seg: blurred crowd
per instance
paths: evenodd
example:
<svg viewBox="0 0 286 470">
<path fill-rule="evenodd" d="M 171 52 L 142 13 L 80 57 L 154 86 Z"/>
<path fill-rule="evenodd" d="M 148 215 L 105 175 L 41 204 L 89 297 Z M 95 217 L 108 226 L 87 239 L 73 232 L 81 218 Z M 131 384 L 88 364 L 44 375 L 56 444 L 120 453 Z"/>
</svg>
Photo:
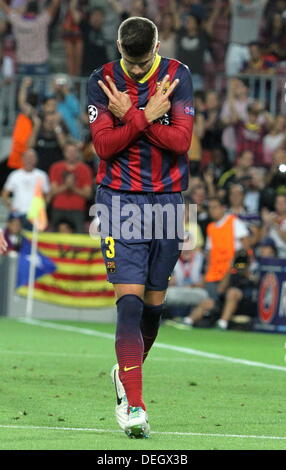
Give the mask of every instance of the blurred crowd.
<svg viewBox="0 0 286 470">
<path fill-rule="evenodd" d="M 282 74 L 286 61 L 286 0 L 87 0 L 51 1 L 0 0 L 0 57 L 3 83 L 9 83 L 15 74 L 22 77 L 17 93 L 17 117 L 13 131 L 11 150 L 1 167 L 0 186 L 2 199 L 9 213 L 4 233 L 10 249 L 19 250 L 22 228 L 32 228 L 26 217 L 37 179 L 42 178 L 42 186 L 47 202 L 50 231 L 65 233 L 88 233 L 90 221 L 89 208 L 93 203 L 96 190 L 95 178 L 99 160 L 93 147 L 88 129 L 88 118 L 73 84 L 73 77 L 88 77 L 93 69 L 108 61 L 118 59 L 116 44 L 117 28 L 122 20 L 130 16 L 145 16 L 155 21 L 159 29 L 160 55 L 175 58 L 189 65 L 193 75 L 195 118 L 192 146 L 189 151 L 190 169 L 190 185 L 184 196 L 186 205 L 196 204 L 198 221 L 196 248 L 183 250 L 172 277 L 166 303 L 169 322 L 179 328 L 216 324 L 223 330 L 228 329 L 235 315 L 237 319 L 243 315 L 251 318 L 255 315 L 261 258 L 286 258 L 286 117 L 282 114 L 270 112 L 267 92 L 264 101 L 251 96 L 247 76 Z M 225 90 L 211 88 L 208 77 L 221 72 L 225 77 Z M 63 49 L 65 61 L 58 67 L 50 60 L 57 51 L 51 52 L 57 40 Z M 46 80 L 35 92 L 34 81 L 47 75 L 50 79 L 48 90 Z"/>
</svg>

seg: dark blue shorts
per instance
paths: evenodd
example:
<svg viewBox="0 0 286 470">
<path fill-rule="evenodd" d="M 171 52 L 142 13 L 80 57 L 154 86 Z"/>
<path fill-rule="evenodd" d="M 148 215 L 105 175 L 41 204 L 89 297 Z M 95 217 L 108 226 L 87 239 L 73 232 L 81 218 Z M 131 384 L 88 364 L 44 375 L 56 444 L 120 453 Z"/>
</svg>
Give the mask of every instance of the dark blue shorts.
<svg viewBox="0 0 286 470">
<path fill-rule="evenodd" d="M 184 237 L 183 228 L 183 198 L 180 192 L 172 193 L 139 193 L 119 191 L 100 185 L 97 190 L 96 201 L 96 209 L 101 208 L 97 213 L 97 218 L 101 232 L 101 247 L 106 266 L 108 279 L 111 283 L 134 284 L 145 285 L 147 289 L 158 291 L 167 289 L 169 280 L 180 254 Z M 150 208 L 157 204 L 168 209 L 168 215 L 163 211 L 161 217 L 159 212 L 152 212 Z"/>
</svg>

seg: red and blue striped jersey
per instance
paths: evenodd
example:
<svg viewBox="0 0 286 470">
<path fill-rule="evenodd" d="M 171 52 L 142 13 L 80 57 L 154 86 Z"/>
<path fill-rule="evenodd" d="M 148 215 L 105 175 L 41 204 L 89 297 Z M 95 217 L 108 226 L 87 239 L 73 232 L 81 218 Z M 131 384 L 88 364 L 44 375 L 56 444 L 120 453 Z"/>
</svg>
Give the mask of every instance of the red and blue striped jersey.
<svg viewBox="0 0 286 470">
<path fill-rule="evenodd" d="M 88 83 L 88 112 L 93 143 L 100 160 L 96 181 L 98 183 L 118 190 L 142 192 L 174 192 L 186 190 L 188 186 L 189 168 L 188 150 L 191 144 L 194 110 L 193 105 L 193 94 L 191 74 L 187 66 L 176 60 L 162 57 L 157 54 L 151 70 L 142 80 L 136 81 L 129 77 L 128 73 L 125 69 L 122 59 L 108 63 L 93 72 Z M 170 96 L 171 106 L 170 111 L 157 121 L 150 124 L 145 117 L 144 110 L 151 96 L 155 94 L 158 85 L 168 73 L 171 84 L 177 77 L 180 81 Z M 102 80 L 108 87 L 106 79 L 107 74 L 114 81 L 118 90 L 123 92 L 127 90 L 132 102 L 132 106 L 121 121 L 108 110 L 108 98 L 98 84 L 98 80 Z"/>
</svg>

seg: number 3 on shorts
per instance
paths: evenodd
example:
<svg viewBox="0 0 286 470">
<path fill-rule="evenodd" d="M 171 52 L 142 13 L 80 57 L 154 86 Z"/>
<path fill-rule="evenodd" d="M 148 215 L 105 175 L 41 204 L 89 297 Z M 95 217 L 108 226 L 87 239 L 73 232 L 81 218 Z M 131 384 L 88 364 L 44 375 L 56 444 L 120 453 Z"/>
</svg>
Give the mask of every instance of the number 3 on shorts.
<svg viewBox="0 0 286 470">
<path fill-rule="evenodd" d="M 115 242 L 113 238 L 114 237 L 109 236 L 105 238 L 105 244 L 109 247 L 106 250 L 106 254 L 107 258 L 114 258 L 115 254 Z"/>
</svg>

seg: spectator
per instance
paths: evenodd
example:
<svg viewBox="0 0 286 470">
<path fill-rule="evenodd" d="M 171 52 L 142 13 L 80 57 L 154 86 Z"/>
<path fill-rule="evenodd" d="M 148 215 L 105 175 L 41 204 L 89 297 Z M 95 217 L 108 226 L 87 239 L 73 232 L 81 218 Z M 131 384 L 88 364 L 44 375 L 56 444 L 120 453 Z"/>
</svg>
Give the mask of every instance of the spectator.
<svg viewBox="0 0 286 470">
<path fill-rule="evenodd" d="M 220 113 L 221 107 L 219 98 L 218 93 L 214 90 L 210 90 L 206 92 L 205 99 L 205 120 L 204 127 L 205 131 L 202 140 L 202 145 L 203 149 L 210 150 L 221 145 L 223 126 L 220 117 Z"/>
<path fill-rule="evenodd" d="M 250 150 L 254 156 L 254 166 L 261 166 L 263 163 L 263 139 L 272 123 L 272 118 L 270 114 L 262 109 L 257 108 L 254 103 L 248 107 L 248 119 L 245 121 L 237 121 L 235 128 L 237 144 L 237 153 L 241 153 L 246 150 Z M 264 123 L 262 120 L 264 117 Z"/>
<path fill-rule="evenodd" d="M 64 149 L 64 160 L 53 164 L 50 169 L 51 191 L 51 221 L 52 229 L 55 230 L 60 220 L 64 219 L 74 225 L 77 233 L 82 233 L 86 230 L 84 226 L 85 220 L 85 216 L 86 202 L 90 199 L 92 191 L 92 174 L 90 168 L 84 163 L 80 161 L 80 156 L 77 143 L 67 142 Z"/>
<path fill-rule="evenodd" d="M 202 287 L 203 283 L 202 272 L 204 257 L 199 247 L 194 250 L 183 249 L 179 259 L 176 265 L 167 291 L 166 304 L 167 310 L 169 310 L 169 315 L 172 314 L 172 309 L 178 310 L 183 313 L 185 307 L 189 311 L 190 307 L 198 304 L 207 297 L 207 292 Z"/>
<path fill-rule="evenodd" d="M 222 284 L 230 269 L 236 252 L 243 248 L 248 250 L 249 246 L 248 238 L 249 234 L 245 225 L 236 216 L 226 213 L 226 205 L 218 198 L 209 198 L 209 210 L 210 216 L 213 221 L 207 227 L 207 240 L 206 244 L 207 256 L 207 263 L 204 287 L 208 293 L 208 298 L 201 302 L 184 321 L 187 325 L 192 325 L 202 318 L 207 313 L 214 308 L 219 299 L 222 292 Z"/>
<path fill-rule="evenodd" d="M 82 32 L 79 23 L 83 20 L 84 14 L 80 7 L 80 2 L 77 0 L 70 0 L 67 10 L 65 13 L 64 19 L 62 24 L 63 36 L 66 57 L 67 69 L 67 73 L 72 76 L 80 76 L 82 61 L 83 47 L 83 43 Z"/>
<path fill-rule="evenodd" d="M 259 42 L 254 42 L 249 43 L 249 60 L 245 62 L 241 70 L 243 73 L 250 74 L 271 74 L 275 73 L 275 64 L 278 60 L 273 56 L 269 55 L 265 55 L 263 51 Z"/>
<path fill-rule="evenodd" d="M 104 16 L 104 11 L 99 8 L 94 8 L 88 15 L 87 19 L 83 19 L 80 24 L 80 27 L 82 32 L 84 47 L 83 55 L 82 72 L 82 76 L 89 76 L 93 70 L 108 62 L 108 54 L 106 40 L 103 32 Z"/>
<path fill-rule="evenodd" d="M 210 171 L 210 175 L 212 175 L 212 183 L 214 186 L 216 191 L 218 182 L 221 176 L 229 170 L 231 169 L 231 165 L 229 161 L 227 153 L 223 146 L 218 145 L 214 146 L 210 152 L 210 163 L 204 167 L 203 165 L 202 171 L 202 175 L 206 184 L 207 184 L 206 176 Z M 210 194 L 210 190 L 208 193 Z"/>
<path fill-rule="evenodd" d="M 275 151 L 282 147 L 285 142 L 286 137 L 285 136 L 286 124 L 284 115 L 279 115 L 274 118 L 272 125 L 271 125 L 268 133 L 264 136 L 263 141 L 263 164 L 268 167 L 270 167 L 273 160 L 273 155 Z"/>
<path fill-rule="evenodd" d="M 19 251 L 21 247 L 21 233 L 22 229 L 21 216 L 17 213 L 11 213 L 8 217 L 4 231 L 4 237 L 7 243 L 8 247 L 7 246 L 7 251 Z"/>
<path fill-rule="evenodd" d="M 46 196 L 50 190 L 49 179 L 45 172 L 37 168 L 37 155 L 36 151 L 30 148 L 23 155 L 23 168 L 12 171 L 9 175 L 3 189 L 2 193 L 3 201 L 10 213 L 17 212 L 20 216 L 24 228 L 31 228 L 31 224 L 27 221 L 26 216 L 30 208 L 31 202 L 34 195 L 35 186 L 39 179 L 41 179 L 43 192 Z M 12 198 L 10 197 L 12 193 Z"/>
<path fill-rule="evenodd" d="M 273 258 L 277 257 L 278 251 L 277 253 L 277 248 L 275 243 L 274 240 L 269 237 L 266 237 L 262 239 L 257 248 L 257 258 Z"/>
<path fill-rule="evenodd" d="M 119 56 L 118 51 L 116 45 L 117 36 L 117 32 L 121 18 L 123 13 L 124 7 L 121 0 L 88 0 L 88 10 L 92 10 L 96 8 L 100 8 L 104 13 L 104 23 L 102 28 L 103 32 L 103 36 L 105 37 L 108 56 L 109 60 L 116 60 Z"/>
<path fill-rule="evenodd" d="M 286 195 L 276 195 L 275 201 L 274 212 L 269 211 L 265 207 L 262 211 L 262 218 L 263 222 L 262 231 L 262 238 L 267 237 L 271 238 L 274 242 L 278 251 L 278 255 L 281 259 L 286 257 Z"/>
<path fill-rule="evenodd" d="M 233 214 L 240 218 L 240 216 L 243 216 L 246 212 L 246 210 L 244 204 L 245 192 L 243 186 L 239 184 L 231 184 L 228 189 L 228 207 L 229 213 Z"/>
<path fill-rule="evenodd" d="M 59 74 L 54 77 L 52 85 L 54 94 L 57 100 L 57 111 L 60 115 L 64 123 L 67 128 L 68 132 L 73 139 L 80 140 L 80 127 L 79 123 L 80 113 L 80 105 L 79 101 L 76 96 L 72 93 L 71 88 L 71 84 L 68 76 L 64 74 Z"/>
<path fill-rule="evenodd" d="M 206 232 L 207 226 L 210 221 L 208 212 L 207 207 L 207 195 L 206 188 L 201 180 L 196 184 L 191 185 L 190 197 L 190 203 L 195 204 L 197 208 L 197 214 L 198 224 L 201 230 L 204 241 L 206 238 Z"/>
<path fill-rule="evenodd" d="M 222 304 L 222 309 L 220 317 L 217 322 L 217 326 L 222 330 L 227 330 L 231 320 L 234 320 L 234 315 L 240 315 L 244 317 L 252 318 L 256 315 L 257 297 L 257 279 L 251 271 L 250 259 L 247 253 L 242 249 L 236 256 L 232 268 L 224 280 L 224 284 L 221 289 L 224 293 L 224 298 Z"/>
<path fill-rule="evenodd" d="M 254 213 L 258 214 L 260 210 L 261 206 L 263 206 L 263 199 L 264 191 L 266 183 L 266 173 L 265 168 L 250 168 L 248 173 L 248 177 L 243 180 L 243 184 L 245 188 L 246 193 L 245 194 L 244 204 L 248 213 Z"/>
<path fill-rule="evenodd" d="M 237 158 L 236 165 L 231 168 L 226 172 L 222 175 L 218 181 L 218 190 L 227 190 L 229 184 L 236 182 L 236 183 L 243 182 L 244 180 L 249 178 L 249 172 L 254 162 L 254 156 L 252 152 L 248 150 L 246 150 L 240 153 Z"/>
<path fill-rule="evenodd" d="M 242 69 L 243 63 L 249 60 L 249 52 L 248 45 L 250 42 L 258 40 L 261 26 L 263 13 L 267 0 L 230 0 L 231 17 L 230 26 L 229 45 L 226 56 L 225 67 L 227 76 L 232 77 L 238 74 L 241 69 Z"/>
<path fill-rule="evenodd" d="M 35 148 L 39 158 L 38 163 L 38 167 L 42 170 L 48 173 L 52 164 L 63 159 L 63 151 L 67 138 L 67 134 L 61 122 L 60 117 L 56 112 L 48 112 L 43 115 L 42 121 L 37 114 L 33 118 L 33 123 L 34 125 L 32 134 L 29 141 L 29 146 Z"/>
<path fill-rule="evenodd" d="M 29 142 L 33 131 L 33 118 L 37 111 L 38 98 L 37 94 L 28 91 L 29 88 L 32 82 L 30 78 L 25 78 L 22 82 L 19 90 L 18 99 L 18 103 L 20 111 L 16 119 L 13 131 L 11 149 L 8 159 L 8 167 L 15 169 L 22 167 L 22 156 L 29 146 Z"/>
<path fill-rule="evenodd" d="M 282 148 L 275 151 L 273 155 L 273 159 L 271 167 L 269 172 L 267 176 L 267 184 L 269 188 L 273 191 L 273 194 L 286 194 L 286 151 Z"/>
<path fill-rule="evenodd" d="M 146 17 L 154 21 L 158 16 L 158 11 L 157 6 L 155 1 L 149 0 L 119 0 L 122 7 L 122 13 L 124 19 L 132 16 Z"/>
<path fill-rule="evenodd" d="M 60 219 L 62 220 L 59 220 L 56 226 L 55 231 L 59 233 L 71 234 L 76 232 L 76 228 L 74 224 L 72 222 L 65 219 Z"/>
<path fill-rule="evenodd" d="M 252 100 L 248 97 L 248 89 L 243 81 L 235 78 L 229 80 L 228 85 L 227 96 L 222 106 L 221 115 L 221 121 L 225 127 L 222 136 L 222 144 L 227 150 L 231 159 L 233 160 L 237 146 L 234 125 L 239 121 L 246 121 L 248 116 L 247 111 L 248 107 Z"/>
<path fill-rule="evenodd" d="M 203 90 L 204 86 L 203 73 L 204 75 L 204 56 L 206 51 L 210 51 L 211 49 L 210 39 L 208 33 L 203 28 L 197 16 L 189 15 L 184 26 L 178 31 L 178 36 L 176 58 L 189 66 L 192 72 L 193 86 L 194 90 Z"/>
<path fill-rule="evenodd" d="M 262 33 L 262 43 L 265 53 L 275 57 L 278 62 L 285 60 L 286 56 L 285 49 L 286 51 L 286 35 L 285 20 L 280 12 L 276 11 L 273 14 L 268 16 L 268 20 Z"/>
<path fill-rule="evenodd" d="M 0 0 L 0 6 L 6 14 L 8 20 L 12 26 L 12 30 L 16 40 L 17 72 L 22 75 L 47 75 L 49 71 L 48 27 L 58 8 L 60 0 L 52 0 L 50 4 L 40 14 L 38 1 L 28 1 L 24 14 L 19 13 L 11 8 L 2 0 Z"/>
<path fill-rule="evenodd" d="M 160 45 L 160 51 L 159 49 L 160 54 L 164 57 L 176 58 L 176 42 L 177 38 L 176 33 L 176 18 L 173 12 L 166 11 L 161 15 L 159 24 L 158 29 Z"/>
</svg>

